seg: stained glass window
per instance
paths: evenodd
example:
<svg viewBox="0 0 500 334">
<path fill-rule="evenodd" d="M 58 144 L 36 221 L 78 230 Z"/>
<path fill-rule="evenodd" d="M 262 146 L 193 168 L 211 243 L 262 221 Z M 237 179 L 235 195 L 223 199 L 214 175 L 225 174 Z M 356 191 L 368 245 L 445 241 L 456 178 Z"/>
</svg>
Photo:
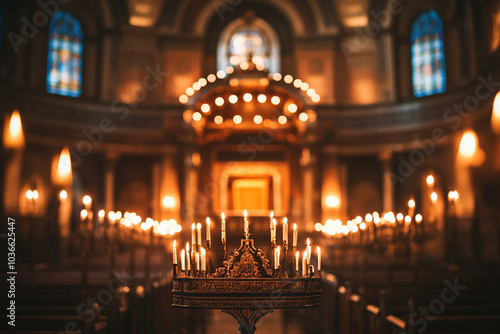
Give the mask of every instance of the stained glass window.
<svg viewBox="0 0 500 334">
<path fill-rule="evenodd" d="M 82 77 L 81 70 L 82 66 L 83 38 L 83 34 L 80 23 L 74 16 L 65 11 L 60 11 L 55 14 L 50 23 L 47 74 L 46 80 L 47 90 L 50 93 L 74 97 L 80 96 L 81 92 L 81 83 Z"/>
<path fill-rule="evenodd" d="M 442 21 L 436 11 L 429 10 L 417 17 L 413 24 L 411 32 L 411 49 L 413 82 L 413 92 L 416 97 L 421 97 L 444 92 L 446 89 L 446 79 Z"/>
<path fill-rule="evenodd" d="M 238 65 L 243 62 L 250 60 L 256 64 L 261 64 L 268 68 L 269 43 L 264 33 L 263 33 L 256 28 L 250 26 L 246 26 L 234 33 L 229 42 L 229 60 L 232 65 Z"/>
</svg>

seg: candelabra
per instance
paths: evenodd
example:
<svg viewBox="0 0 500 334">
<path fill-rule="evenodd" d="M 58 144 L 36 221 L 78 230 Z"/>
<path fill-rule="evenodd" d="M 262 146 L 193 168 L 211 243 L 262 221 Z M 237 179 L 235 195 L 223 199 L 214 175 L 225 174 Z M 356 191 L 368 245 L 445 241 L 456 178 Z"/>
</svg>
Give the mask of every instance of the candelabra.
<svg viewBox="0 0 500 334">
<path fill-rule="evenodd" d="M 174 248 L 174 262 L 173 307 L 193 308 L 218 309 L 233 316 L 239 322 L 239 330 L 241 334 L 253 334 L 256 330 L 255 325 L 259 319 L 277 309 L 317 307 L 321 304 L 321 270 L 315 271 L 308 261 L 307 267 L 302 276 L 296 268 L 294 278 L 287 277 L 285 261 L 288 245 L 284 241 L 283 250 L 284 257 L 280 259 L 279 251 L 275 257 L 274 270 L 262 250 L 255 247 L 246 222 L 244 237 L 239 248 L 231 252 L 226 259 L 225 255 L 226 245 L 223 237 L 223 251 L 224 260 L 222 266 L 211 272 L 210 267 L 206 271 L 206 264 L 199 266 L 199 255 L 192 256 L 187 252 L 182 254 L 188 254 L 183 260 L 181 270 L 177 272 L 176 250 Z M 187 271 L 184 262 L 185 258 L 188 262 Z"/>
</svg>

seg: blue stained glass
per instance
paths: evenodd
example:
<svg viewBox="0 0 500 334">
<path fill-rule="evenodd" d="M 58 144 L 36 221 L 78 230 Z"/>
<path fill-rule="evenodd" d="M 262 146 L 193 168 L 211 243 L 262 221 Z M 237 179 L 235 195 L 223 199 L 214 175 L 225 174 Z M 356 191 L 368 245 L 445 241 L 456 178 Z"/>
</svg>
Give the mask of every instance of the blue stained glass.
<svg viewBox="0 0 500 334">
<path fill-rule="evenodd" d="M 82 79 L 81 74 L 83 46 L 83 32 L 79 21 L 72 15 L 65 11 L 60 11 L 55 14 L 50 23 L 49 34 L 49 45 L 46 83 L 48 93 L 77 97 L 81 95 L 81 83 Z"/>
<path fill-rule="evenodd" d="M 413 23 L 411 33 L 411 49 L 413 81 L 413 92 L 416 97 L 421 97 L 441 93 L 446 90 L 446 78 L 442 20 L 435 11 L 429 10 L 417 17 Z"/>
</svg>

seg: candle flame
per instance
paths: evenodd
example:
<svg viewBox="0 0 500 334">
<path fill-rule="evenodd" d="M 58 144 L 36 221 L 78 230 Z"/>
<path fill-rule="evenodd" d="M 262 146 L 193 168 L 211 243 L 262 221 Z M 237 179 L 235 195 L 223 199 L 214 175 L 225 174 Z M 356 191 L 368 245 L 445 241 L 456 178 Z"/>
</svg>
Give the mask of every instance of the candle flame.
<svg viewBox="0 0 500 334">
<path fill-rule="evenodd" d="M 186 244 L 186 252 L 189 253 L 190 246 L 188 241 Z"/>
<path fill-rule="evenodd" d="M 19 111 L 16 108 L 13 112 L 8 123 L 8 127 L 6 123 L 4 130 L 4 137 L 3 139 L 4 147 L 9 148 L 20 148 L 24 147 L 25 143 L 23 130 L 22 123 Z"/>
<path fill-rule="evenodd" d="M 283 222 L 284 225 L 288 224 L 287 223 L 287 217 L 284 217 Z"/>
<path fill-rule="evenodd" d="M 277 222 L 275 218 L 273 218 L 273 225 L 276 226 L 277 224 Z"/>
<path fill-rule="evenodd" d="M 303 258 L 307 258 L 307 251 L 304 251 L 304 253 Z"/>
<path fill-rule="evenodd" d="M 294 232 L 297 228 L 297 224 L 295 223 L 294 223 L 293 228 Z"/>
<path fill-rule="evenodd" d="M 192 226 L 192 230 L 195 230 L 195 224 L 193 221 Z"/>
<path fill-rule="evenodd" d="M 174 240 L 173 244 L 173 248 L 176 248 L 176 240 Z"/>
<path fill-rule="evenodd" d="M 209 226 L 210 224 L 210 219 L 208 216 L 206 219 L 206 222 Z"/>
<path fill-rule="evenodd" d="M 299 258 L 299 251 L 297 251 L 296 254 L 296 258 Z"/>
<path fill-rule="evenodd" d="M 318 245 L 317 249 L 317 253 L 320 254 L 321 254 L 320 248 Z"/>
<path fill-rule="evenodd" d="M 307 246 L 310 246 L 310 240 L 311 239 L 307 238 Z"/>
<path fill-rule="evenodd" d="M 248 215 L 247 210 L 244 210 L 244 216 L 246 219 Z"/>
<path fill-rule="evenodd" d="M 221 217 L 222 220 L 226 219 L 225 218 L 225 214 L 226 213 L 222 212 Z"/>
<path fill-rule="evenodd" d="M 274 211 L 271 211 L 270 216 L 271 219 L 273 219 L 274 215 Z"/>
<path fill-rule="evenodd" d="M 199 222 L 196 226 L 197 229 L 200 230 L 201 230 L 201 225 Z"/>
</svg>

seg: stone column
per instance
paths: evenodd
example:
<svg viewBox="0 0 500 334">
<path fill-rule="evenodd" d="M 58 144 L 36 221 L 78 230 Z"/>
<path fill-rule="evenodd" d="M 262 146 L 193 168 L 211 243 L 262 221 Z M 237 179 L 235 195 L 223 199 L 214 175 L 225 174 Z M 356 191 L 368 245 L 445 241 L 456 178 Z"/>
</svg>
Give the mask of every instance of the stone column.
<svg viewBox="0 0 500 334">
<path fill-rule="evenodd" d="M 394 188 L 393 190 L 392 163 L 392 152 L 388 151 L 384 151 L 379 154 L 379 159 L 381 163 L 382 170 L 383 186 L 383 208 L 385 212 L 393 211 L 394 207 L 393 200 L 393 196 Z"/>
</svg>

